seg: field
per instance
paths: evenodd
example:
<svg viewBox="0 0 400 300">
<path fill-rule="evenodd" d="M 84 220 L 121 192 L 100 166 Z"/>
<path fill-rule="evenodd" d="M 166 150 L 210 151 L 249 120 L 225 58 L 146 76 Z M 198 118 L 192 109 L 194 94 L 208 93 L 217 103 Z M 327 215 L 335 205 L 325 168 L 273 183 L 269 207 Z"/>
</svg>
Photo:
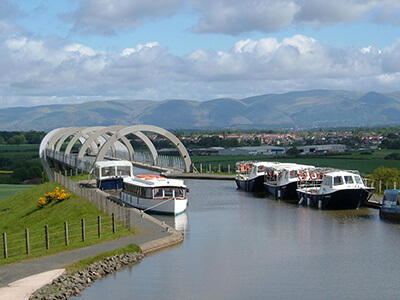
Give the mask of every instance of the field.
<svg viewBox="0 0 400 300">
<path fill-rule="evenodd" d="M 116 233 L 112 233 L 112 221 L 110 217 L 100 212 L 96 206 L 81 198 L 74 194 L 68 199 L 61 201 L 54 201 L 42 208 L 37 208 L 37 200 L 46 193 L 53 192 L 57 186 L 61 189 L 64 188 L 55 182 L 46 183 L 38 185 L 24 192 L 20 192 L 6 199 L 0 200 L 0 233 L 7 233 L 7 238 L 8 258 L 4 260 L 3 255 L 4 250 L 3 241 L 0 242 L 0 265 L 6 264 L 25 259 L 43 256 L 63 251 L 99 243 L 135 233 L 132 231 L 128 231 L 125 227 L 118 223 Z M 26 254 L 25 233 L 25 229 L 29 229 L 30 251 L 29 255 Z M 64 222 L 68 222 L 69 241 L 69 245 L 65 246 L 64 226 Z M 46 249 L 45 236 L 45 225 L 48 225 L 50 249 Z M 82 240 L 82 236 L 81 221 L 83 217 L 85 221 L 86 235 L 85 243 Z M 101 216 L 101 238 L 98 237 L 98 216 Z"/>
<path fill-rule="evenodd" d="M 0 184 L 0 201 L 4 199 L 8 198 L 19 192 L 22 192 L 30 189 L 35 186 L 33 185 L 20 185 L 4 184 Z"/>
<path fill-rule="evenodd" d="M 227 166 L 230 165 L 230 171 L 234 173 L 235 163 L 241 161 L 268 161 L 291 162 L 312 165 L 320 167 L 332 167 L 336 168 L 356 170 L 360 171 L 363 175 L 372 173 L 377 167 L 396 168 L 400 169 L 400 160 L 386 160 L 385 157 L 391 153 L 400 153 L 400 150 L 376 150 L 371 154 L 363 154 L 363 151 L 348 152 L 338 155 L 330 155 L 324 156 L 320 155 L 310 156 L 300 156 L 296 158 L 267 156 L 221 156 L 217 155 L 207 156 L 191 156 L 192 161 L 197 169 L 200 170 L 200 164 L 202 164 L 203 172 L 208 172 L 210 163 L 212 171 L 216 171 L 218 169 L 218 165 L 221 165 L 222 172 L 227 172 Z"/>
</svg>

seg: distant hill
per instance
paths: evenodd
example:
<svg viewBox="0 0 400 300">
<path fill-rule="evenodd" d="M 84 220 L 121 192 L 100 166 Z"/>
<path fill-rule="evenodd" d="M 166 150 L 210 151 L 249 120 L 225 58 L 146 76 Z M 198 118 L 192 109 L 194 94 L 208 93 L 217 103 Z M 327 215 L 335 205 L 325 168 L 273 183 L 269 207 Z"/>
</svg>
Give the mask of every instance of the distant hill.
<svg viewBox="0 0 400 300">
<path fill-rule="evenodd" d="M 259 128 L 276 129 L 363 126 L 396 125 L 400 124 L 400 92 L 385 93 L 330 90 L 309 90 L 311 91 L 293 92 L 281 94 L 269 94 L 241 99 L 224 98 L 205 101 L 177 100 L 152 101 L 148 100 L 128 100 L 96 101 L 70 105 L 47 105 L 32 107 L 20 107 L 0 109 L 0 130 L 41 130 L 48 131 L 58 127 L 81 126 L 105 126 L 118 124 L 125 125 L 148 124 L 159 126 L 168 129 L 218 129 L 222 128 L 239 129 Z"/>
</svg>

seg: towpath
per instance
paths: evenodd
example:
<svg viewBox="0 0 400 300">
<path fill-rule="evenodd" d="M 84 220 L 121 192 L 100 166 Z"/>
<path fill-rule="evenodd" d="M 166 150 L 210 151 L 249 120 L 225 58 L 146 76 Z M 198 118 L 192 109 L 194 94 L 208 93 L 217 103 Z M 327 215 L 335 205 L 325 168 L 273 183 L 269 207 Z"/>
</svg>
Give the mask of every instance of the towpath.
<svg viewBox="0 0 400 300">
<path fill-rule="evenodd" d="M 183 238 L 182 234 L 169 226 L 162 223 L 158 220 L 148 215 L 142 218 L 138 210 L 135 214 L 133 225 L 137 232 L 135 235 L 130 236 L 107 242 L 87 247 L 59 253 L 53 255 L 30 260 L 0 267 L 0 299 L 16 299 L 14 298 L 7 298 L 8 296 L 17 295 L 12 293 L 11 283 L 36 274 L 64 268 L 67 265 L 85 258 L 87 258 L 106 251 L 115 250 L 131 244 L 136 244 L 140 246 L 144 254 L 148 254 L 154 251 L 183 242 Z M 35 278 L 34 276 L 25 283 L 25 290 L 32 292 L 41 286 L 30 287 Z M 24 288 L 19 285 L 14 289 L 14 293 L 19 292 Z M 48 276 L 52 276 L 50 272 Z"/>
</svg>

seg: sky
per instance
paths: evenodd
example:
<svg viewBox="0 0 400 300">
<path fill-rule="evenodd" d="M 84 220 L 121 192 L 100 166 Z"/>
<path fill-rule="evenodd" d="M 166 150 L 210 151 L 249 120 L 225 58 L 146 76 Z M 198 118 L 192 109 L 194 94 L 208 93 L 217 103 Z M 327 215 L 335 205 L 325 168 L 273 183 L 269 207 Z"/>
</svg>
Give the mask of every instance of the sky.
<svg viewBox="0 0 400 300">
<path fill-rule="evenodd" d="M 330 89 L 385 92 L 400 91 L 400 2 L 396 0 L 161 0 L 46 0 L 0 0 L 0 108 L 54 104 L 79 103 L 98 100 L 135 100 L 139 99 L 158 100 L 172 99 L 207 100 L 226 97 L 239 99 L 256 95 L 315 89 Z"/>
</svg>

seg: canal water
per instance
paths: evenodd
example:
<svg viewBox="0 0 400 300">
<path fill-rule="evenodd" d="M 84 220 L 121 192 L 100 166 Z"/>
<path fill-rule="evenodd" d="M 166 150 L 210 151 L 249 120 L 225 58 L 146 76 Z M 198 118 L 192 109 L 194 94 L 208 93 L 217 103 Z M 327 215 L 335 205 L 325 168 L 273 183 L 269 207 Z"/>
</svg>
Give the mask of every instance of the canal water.
<svg viewBox="0 0 400 300">
<path fill-rule="evenodd" d="M 256 195 L 236 189 L 234 181 L 185 180 L 190 192 L 190 202 L 187 212 L 175 218 L 165 216 L 160 219 L 186 232 L 186 237 L 182 245 L 148 257 L 138 264 L 124 269 L 95 283 L 77 299 L 284 299 L 400 299 L 400 225 L 379 220 L 378 210 L 367 208 L 344 211 L 321 211 L 291 203 L 269 199 L 262 195 Z"/>
</svg>

